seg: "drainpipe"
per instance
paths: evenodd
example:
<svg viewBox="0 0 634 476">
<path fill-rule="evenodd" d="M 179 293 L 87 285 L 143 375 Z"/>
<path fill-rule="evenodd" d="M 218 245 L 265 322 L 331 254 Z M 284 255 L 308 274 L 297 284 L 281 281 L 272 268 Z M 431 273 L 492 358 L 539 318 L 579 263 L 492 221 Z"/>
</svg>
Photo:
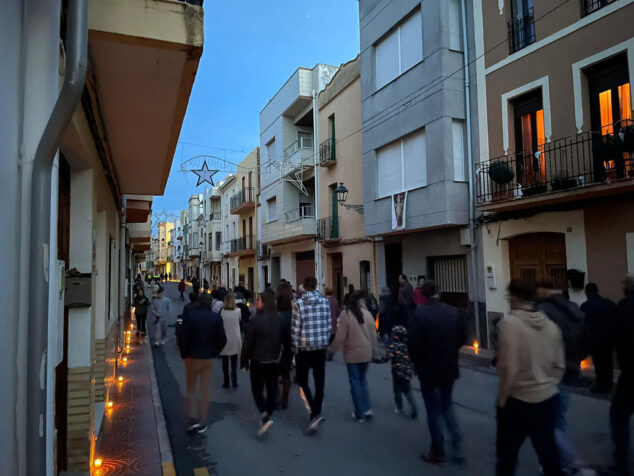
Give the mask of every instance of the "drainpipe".
<svg viewBox="0 0 634 476">
<path fill-rule="evenodd" d="M 315 235 L 317 235 L 317 231 L 319 216 L 319 186 L 318 143 L 318 113 L 317 94 L 314 89 L 312 93 L 313 99 L 313 160 L 315 184 L 315 191 L 314 195 L 315 199 L 314 213 L 315 217 Z M 315 261 L 316 269 L 317 289 L 322 292 L 322 265 L 321 246 L 318 240 L 315 240 Z"/>
<path fill-rule="evenodd" d="M 64 133 L 79 103 L 83 91 L 87 66 L 87 43 L 88 37 L 87 20 L 88 0 L 69 0 L 67 14 L 66 51 L 66 71 L 61 91 L 38 145 L 34 159 L 31 183 L 31 198 L 29 276 L 29 288 L 32 292 L 28 315 L 27 386 L 27 475 L 38 476 L 46 474 L 46 391 L 47 341 L 49 294 L 49 267 L 51 191 L 51 175 L 53 163 Z"/>
<path fill-rule="evenodd" d="M 461 12 L 462 20 L 464 71 L 465 110 L 467 127 L 467 150 L 469 186 L 469 230 L 470 242 L 471 280 L 474 291 L 474 311 L 476 338 L 479 345 L 482 345 L 480 333 L 479 296 L 476 263 L 476 248 L 477 244 L 474 224 L 475 216 L 474 201 L 473 166 L 471 127 L 470 88 L 469 61 L 467 34 L 467 18 L 466 13 L 465 0 L 461 0 Z"/>
<path fill-rule="evenodd" d="M 127 207 L 127 198 L 124 197 L 123 202 L 124 209 L 120 216 L 119 245 L 119 310 L 117 318 L 117 322 L 119 323 L 118 335 L 119 343 L 119 348 L 123 348 L 125 340 L 121 330 L 125 331 L 126 323 L 125 319 L 126 305 L 126 281 L 126 224 L 127 224 L 125 212 Z"/>
</svg>

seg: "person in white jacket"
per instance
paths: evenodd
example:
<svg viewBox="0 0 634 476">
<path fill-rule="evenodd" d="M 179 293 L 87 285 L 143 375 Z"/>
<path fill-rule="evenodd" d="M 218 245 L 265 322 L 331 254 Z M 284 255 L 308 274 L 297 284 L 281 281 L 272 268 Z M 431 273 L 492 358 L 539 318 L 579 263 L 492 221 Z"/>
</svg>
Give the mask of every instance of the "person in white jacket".
<svg viewBox="0 0 634 476">
<path fill-rule="evenodd" d="M 515 474 L 518 452 L 526 437 L 530 438 L 545 476 L 564 475 L 555 439 L 555 420 L 558 401 L 558 386 L 565 370 L 564 346 L 561 331 L 544 313 L 533 310 L 534 288 L 527 283 L 513 280 L 509 286 L 511 311 L 499 322 L 499 344 L 497 360 L 497 368 L 499 376 L 497 454 L 497 476 L 509 476 Z"/>
<path fill-rule="evenodd" d="M 223 322 L 225 333 L 227 338 L 227 342 L 220 354 L 222 359 L 222 365 L 224 377 L 223 388 L 229 388 L 230 379 L 229 378 L 229 361 L 231 364 L 231 382 L 234 389 L 238 386 L 237 377 L 238 354 L 240 353 L 242 344 L 240 326 L 241 310 L 237 307 L 234 295 L 230 293 L 224 298 L 223 307 L 220 313 Z"/>
</svg>

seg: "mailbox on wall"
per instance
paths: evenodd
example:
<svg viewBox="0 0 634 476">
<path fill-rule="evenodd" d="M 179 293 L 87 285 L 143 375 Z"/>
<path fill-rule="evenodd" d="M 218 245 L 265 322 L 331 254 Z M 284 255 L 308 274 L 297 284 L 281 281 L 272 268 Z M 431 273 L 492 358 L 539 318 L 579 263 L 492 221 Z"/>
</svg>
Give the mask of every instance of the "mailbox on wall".
<svg viewBox="0 0 634 476">
<path fill-rule="evenodd" d="M 92 274 L 88 273 L 84 273 L 73 275 L 67 274 L 65 280 L 65 296 L 64 305 L 69 308 L 88 307 L 92 305 Z"/>
</svg>

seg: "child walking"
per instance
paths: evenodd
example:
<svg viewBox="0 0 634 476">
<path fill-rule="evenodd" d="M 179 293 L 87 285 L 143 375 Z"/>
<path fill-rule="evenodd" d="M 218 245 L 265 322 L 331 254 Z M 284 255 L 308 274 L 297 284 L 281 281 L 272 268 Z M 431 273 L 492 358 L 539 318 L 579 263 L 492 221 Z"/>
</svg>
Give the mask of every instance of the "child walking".
<svg viewBox="0 0 634 476">
<path fill-rule="evenodd" d="M 416 419 L 418 415 L 416 403 L 411 388 L 411 380 L 413 373 L 412 365 L 409 356 L 409 352 L 407 342 L 407 329 L 403 326 L 397 325 L 392 328 L 392 342 L 388 347 L 386 355 L 382 358 L 374 361 L 378 363 L 384 363 L 391 360 L 395 406 L 394 413 L 398 415 L 404 415 L 403 406 L 403 395 L 406 398 L 411 408 L 410 415 L 411 419 Z"/>
</svg>

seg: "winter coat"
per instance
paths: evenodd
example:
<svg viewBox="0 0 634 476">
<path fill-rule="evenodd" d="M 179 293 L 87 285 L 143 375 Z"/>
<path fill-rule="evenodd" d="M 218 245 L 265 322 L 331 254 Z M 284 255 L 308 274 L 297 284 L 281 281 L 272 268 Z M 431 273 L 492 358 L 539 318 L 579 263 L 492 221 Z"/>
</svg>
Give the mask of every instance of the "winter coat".
<svg viewBox="0 0 634 476">
<path fill-rule="evenodd" d="M 563 383 L 570 384 L 576 380 L 580 372 L 580 362 L 588 355 L 589 345 L 584 336 L 584 315 L 575 303 L 568 300 L 561 294 L 553 294 L 549 298 L 540 300 L 536 304 L 536 309 L 545 313 L 560 329 L 563 337 L 566 360 L 566 371 L 562 380 Z"/>
<path fill-rule="evenodd" d="M 337 298 L 333 296 L 326 296 L 327 301 L 328 300 L 330 307 L 332 323 L 332 333 L 335 334 L 337 327 L 337 321 L 338 317 L 341 313 L 341 309 Z"/>
<path fill-rule="evenodd" d="M 147 315 L 150 304 L 149 299 L 145 295 L 141 297 L 137 295 L 134 299 L 135 313 L 137 315 Z"/>
<path fill-rule="evenodd" d="M 218 356 L 226 344 L 227 340 L 221 316 L 213 312 L 197 300 L 185 306 L 182 316 L 182 325 L 179 338 L 179 344 L 182 358 L 189 358 L 210 359 Z"/>
<path fill-rule="evenodd" d="M 227 340 L 227 342 L 220 354 L 221 356 L 236 355 L 240 353 L 242 342 L 240 327 L 240 323 L 241 311 L 237 308 L 233 310 L 229 310 L 223 309 L 220 314 L 222 319 L 223 325 Z"/>
<path fill-rule="evenodd" d="M 459 378 L 458 353 L 460 348 L 466 340 L 466 327 L 462 317 L 457 309 L 432 297 L 426 306 L 417 308 L 413 314 L 409 331 L 409 342 L 410 356 L 417 372 L 422 386 L 428 386 L 432 387 L 449 385 Z"/>
<path fill-rule="evenodd" d="M 348 310 L 344 310 L 339 316 L 337 328 L 338 330 L 330 349 L 334 352 L 343 349 L 344 362 L 353 364 L 371 362 L 376 355 L 377 349 L 377 337 L 374 319 L 368 310 L 363 306 L 360 307 L 363 315 L 363 323 L 359 323 L 352 311 Z"/>
<path fill-rule="evenodd" d="M 564 345 L 561 333 L 557 325 L 542 312 L 527 309 L 514 310 L 499 321 L 499 344 L 497 366 L 499 377 L 499 392 L 498 403 L 502 408 L 510 397 L 529 403 L 537 403 L 547 400 L 557 393 L 559 383 L 564 374 L 565 368 Z"/>
<path fill-rule="evenodd" d="M 627 296 L 618 303 L 616 311 L 615 324 L 615 344 L 619 366 L 622 372 L 630 375 L 630 378 L 634 378 L 634 294 Z"/>
<path fill-rule="evenodd" d="M 423 295 L 421 287 L 417 287 L 414 291 L 414 301 L 415 305 L 420 306 L 424 306 L 427 302 L 427 298 Z"/>
<path fill-rule="evenodd" d="M 585 315 L 585 325 L 588 330 L 592 351 L 600 351 L 604 349 L 611 353 L 613 340 L 615 305 L 611 300 L 602 297 L 598 295 L 591 295 L 581 306 L 581 310 Z"/>
<path fill-rule="evenodd" d="M 251 320 L 246 332 L 245 339 L 242 350 L 241 362 L 243 367 L 247 367 L 247 361 L 256 361 L 262 363 L 272 363 L 279 362 L 283 347 L 285 348 L 290 345 L 289 329 L 283 318 L 277 313 L 269 315 L 262 313 L 257 313 Z"/>
<path fill-rule="evenodd" d="M 378 331 L 383 335 L 390 335 L 393 327 L 394 327 L 394 317 L 396 305 L 391 294 L 382 294 L 379 299 L 379 326 Z"/>
</svg>

